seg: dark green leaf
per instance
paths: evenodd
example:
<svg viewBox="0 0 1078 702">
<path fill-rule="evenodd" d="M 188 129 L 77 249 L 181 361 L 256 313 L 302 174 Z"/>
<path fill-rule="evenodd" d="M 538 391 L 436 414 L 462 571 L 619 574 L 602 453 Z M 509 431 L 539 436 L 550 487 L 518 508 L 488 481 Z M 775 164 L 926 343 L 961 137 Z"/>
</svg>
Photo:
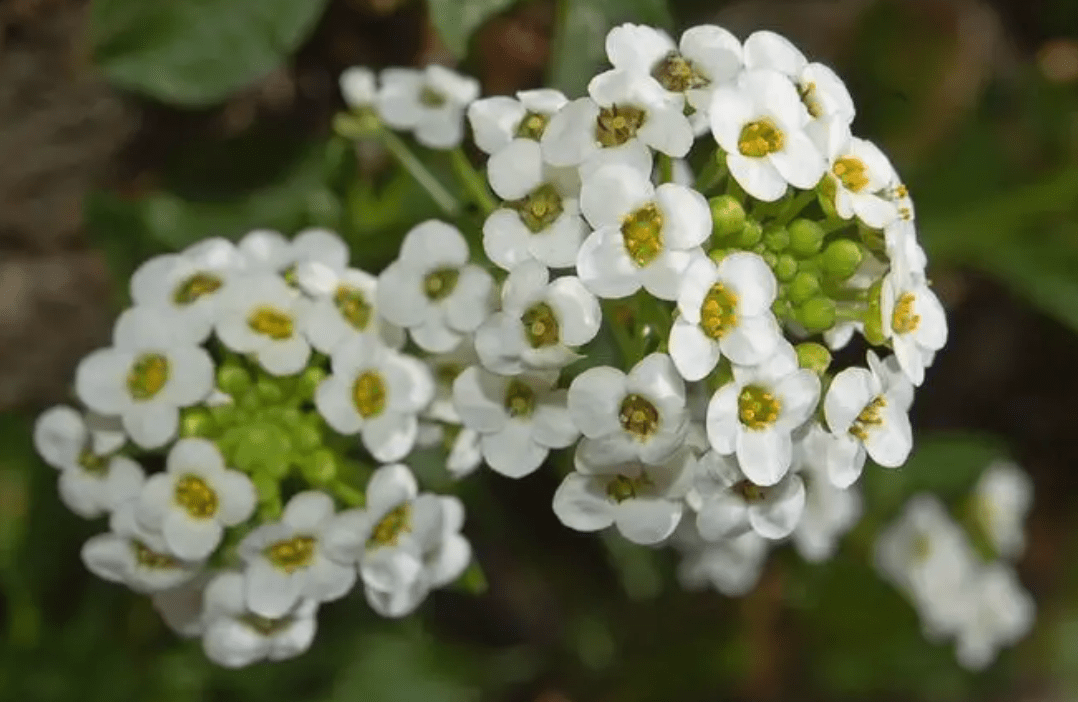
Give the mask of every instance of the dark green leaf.
<svg viewBox="0 0 1078 702">
<path fill-rule="evenodd" d="M 431 21 L 446 45 L 455 56 L 462 57 L 467 53 L 468 43 L 474 32 L 488 19 L 513 5 L 518 0 L 428 0 Z"/>
</svg>

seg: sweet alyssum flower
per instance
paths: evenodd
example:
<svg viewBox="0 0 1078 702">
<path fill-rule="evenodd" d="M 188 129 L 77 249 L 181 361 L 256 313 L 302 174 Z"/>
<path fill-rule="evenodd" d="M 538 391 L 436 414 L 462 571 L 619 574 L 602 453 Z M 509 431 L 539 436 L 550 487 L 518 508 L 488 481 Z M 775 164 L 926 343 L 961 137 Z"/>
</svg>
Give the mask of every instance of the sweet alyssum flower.
<svg viewBox="0 0 1078 702">
<path fill-rule="evenodd" d="M 572 381 L 567 394 L 568 407 L 573 421 L 585 437 L 578 446 L 577 465 L 612 465 L 632 461 L 656 464 L 670 457 L 683 444 L 688 422 L 684 383 L 666 354 L 652 353 L 639 362 L 627 373 L 609 366 L 599 366 L 583 372 Z"/>
<path fill-rule="evenodd" d="M 423 70 L 404 68 L 386 68 L 380 75 L 381 83 L 376 102 L 378 114 L 385 123 L 396 129 L 412 130 L 419 144 L 436 149 L 450 149 L 460 144 L 463 138 L 463 121 L 465 108 L 479 96 L 479 83 L 473 78 L 462 75 L 444 66 L 430 65 Z"/>
<path fill-rule="evenodd" d="M 852 136 L 847 125 L 841 123 L 829 126 L 826 144 L 822 145 L 829 167 L 827 181 L 833 193 L 833 205 L 838 216 L 846 220 L 856 217 L 873 229 L 882 229 L 898 217 L 898 213 L 892 201 L 885 197 L 883 192 L 889 186 L 894 170 L 886 156 L 873 143 Z"/>
<path fill-rule="evenodd" d="M 537 262 L 531 260 L 513 269 L 502 288 L 502 310 L 491 315 L 476 332 L 475 344 L 479 357 L 486 368 L 500 374 L 511 375 L 530 369 L 555 369 L 563 367 L 580 357 L 575 348 L 591 341 L 599 331 L 602 316 L 598 301 L 575 276 L 565 276 L 550 282 L 549 270 Z"/>
<path fill-rule="evenodd" d="M 818 423 L 813 422 L 795 446 L 794 466 L 805 485 L 806 498 L 804 511 L 792 535 L 792 540 L 799 554 L 807 561 L 816 562 L 827 560 L 834 554 L 838 541 L 860 518 L 862 506 L 859 492 L 853 486 L 843 489 L 834 485 L 828 471 L 826 456 L 831 437 Z"/>
<path fill-rule="evenodd" d="M 710 587 L 728 596 L 735 597 L 747 594 L 758 582 L 768 551 L 769 542 L 754 531 L 749 531 L 737 536 L 716 541 L 706 541 L 696 530 L 693 520 L 683 520 L 672 538 L 673 546 L 681 552 L 682 558 L 677 570 L 677 577 L 683 587 L 690 590 L 698 590 Z"/>
<path fill-rule="evenodd" d="M 1025 591 L 1012 567 L 997 561 L 981 568 L 972 576 L 970 586 L 964 590 L 966 613 L 956 632 L 956 652 L 959 663 L 970 670 L 982 670 L 995 659 L 998 649 L 1016 642 L 1028 633 L 1034 621 L 1036 605 L 1029 593 Z"/>
<path fill-rule="evenodd" d="M 937 351 L 946 344 L 948 332 L 945 314 L 941 304 L 922 276 L 901 267 L 893 266 L 883 280 L 880 296 L 880 306 L 884 336 L 890 340 L 897 359 L 903 371 L 914 385 L 920 385 L 923 381 L 925 368 L 931 364 Z"/>
<path fill-rule="evenodd" d="M 253 230 L 242 237 L 237 246 L 243 258 L 244 270 L 251 275 L 278 273 L 284 275 L 290 285 L 295 283 L 294 274 L 296 266 L 305 262 L 319 262 L 339 271 L 347 266 L 349 255 L 347 246 L 341 238 L 330 230 L 319 228 L 309 228 L 300 232 L 290 241 L 279 232 L 271 230 Z"/>
<path fill-rule="evenodd" d="M 136 496 L 142 488 L 144 477 L 143 469 L 136 461 L 116 453 L 127 441 L 120 424 L 92 414 L 84 416 L 73 408 L 65 406 L 55 406 L 38 416 L 34 429 L 34 446 L 44 461 L 59 471 L 59 494 L 65 505 L 75 513 L 85 518 L 93 518 L 111 511 L 124 502 Z"/>
<path fill-rule="evenodd" d="M 989 540 L 996 553 L 1005 558 L 1016 559 L 1023 553 L 1025 545 L 1024 521 L 1032 505 L 1033 485 L 1029 475 L 1013 462 L 1005 460 L 996 460 L 989 465 L 981 475 L 971 495 L 973 514 L 978 526 Z"/>
<path fill-rule="evenodd" d="M 707 377 L 723 356 L 738 364 L 751 365 L 763 362 L 773 353 L 781 337 L 781 331 L 771 309 L 777 293 L 777 283 L 771 270 L 760 256 L 747 252 L 735 252 L 725 257 L 717 265 L 708 257 L 696 258 L 685 273 L 677 299 L 679 315 L 671 327 L 669 343 L 670 355 L 679 371 L 689 382 Z"/>
<path fill-rule="evenodd" d="M 523 373 L 510 377 L 497 375 L 473 366 L 461 373 L 454 383 L 454 402 L 464 425 L 480 434 L 480 445 L 484 459 L 494 471 L 513 478 L 523 477 L 537 470 L 552 449 L 569 447 L 580 435 L 570 416 L 566 403 L 566 391 L 555 388 L 558 375 L 557 371 Z"/>
<path fill-rule="evenodd" d="M 354 110 L 363 110 L 373 108 L 377 95 L 377 78 L 374 72 L 370 69 L 358 66 L 352 66 L 343 71 L 339 78 L 339 85 L 342 96 L 348 106 Z"/>
<path fill-rule="evenodd" d="M 413 339 L 424 351 L 445 352 L 454 348 L 466 334 L 474 332 L 487 317 L 491 308 L 492 278 L 483 268 L 468 262 L 469 252 L 465 239 L 455 227 L 440 221 L 430 220 L 414 227 L 404 238 L 398 258 L 383 271 L 379 279 L 378 304 L 382 313 L 390 322 L 407 328 Z"/>
<path fill-rule="evenodd" d="M 467 107 L 467 116 L 471 125 L 476 146 L 493 157 L 517 138 L 536 142 L 541 138 L 552 115 L 569 101 L 562 92 L 554 89 L 543 88 L 516 92 L 515 98 L 507 96 L 494 96 L 476 100 Z"/>
<path fill-rule="evenodd" d="M 93 352 L 81 361 L 76 373 L 76 393 L 86 406 L 103 415 L 119 417 L 125 431 L 135 443 L 144 448 L 159 448 L 175 436 L 179 419 L 179 408 L 192 405 L 206 398 L 213 387 L 213 361 L 205 350 L 189 342 L 178 340 L 167 318 L 160 315 L 155 308 L 135 307 L 123 312 L 114 329 L 112 347 Z"/>
<path fill-rule="evenodd" d="M 300 288 L 313 299 L 305 317 L 304 332 L 313 348 L 330 355 L 339 344 L 354 336 L 364 336 L 393 348 L 400 348 L 405 343 L 405 335 L 401 328 L 389 323 L 379 314 L 376 304 L 377 278 L 365 271 L 353 268 L 335 269 L 326 264 L 318 262 L 305 262 L 297 267 L 295 275 Z"/>
<path fill-rule="evenodd" d="M 338 346 L 331 359 L 333 373 L 319 384 L 314 399 L 319 412 L 329 425 L 341 434 L 349 435 L 359 433 L 364 447 L 379 461 L 395 461 L 408 454 L 415 444 L 418 428 L 417 414 L 432 400 L 434 390 L 432 378 L 427 367 L 416 358 L 389 349 L 361 337 L 355 337 Z"/>
<path fill-rule="evenodd" d="M 696 529 L 706 540 L 711 541 L 738 536 L 750 530 L 765 538 L 776 540 L 789 536 L 799 522 L 805 506 L 805 489 L 801 477 L 793 472 L 787 473 L 776 485 L 765 487 L 757 485 L 744 476 L 734 456 L 722 456 L 712 450 L 702 456 L 696 464 L 694 478 L 694 502 L 699 497 L 699 503 L 693 506 L 697 512 Z"/>
<path fill-rule="evenodd" d="M 221 294 L 215 330 L 218 337 L 225 346 L 235 351 L 254 355 L 260 365 L 269 373 L 280 376 L 296 374 L 305 367 L 311 352 L 311 347 L 303 332 L 310 303 L 276 274 L 264 273 L 234 278 Z"/>
<path fill-rule="evenodd" d="M 577 272 L 584 285 L 596 295 L 605 298 L 623 298 L 643 287 L 654 296 L 666 300 L 677 299 L 683 276 L 693 259 L 703 255 L 699 247 L 710 235 L 712 226 L 710 210 L 704 197 L 693 189 L 671 183 L 653 187 L 646 174 L 625 166 L 613 165 L 602 168 L 584 180 L 581 193 L 581 209 L 595 231 L 584 241 L 577 258 Z"/>
<path fill-rule="evenodd" d="M 248 519 L 254 511 L 256 496 L 251 479 L 239 471 L 227 469 L 220 451 L 213 442 L 198 437 L 178 440 L 172 447 L 166 460 L 166 471 L 150 476 L 138 497 L 137 517 L 143 525 L 161 533 L 170 552 L 186 560 L 205 559 L 214 551 L 222 539 L 224 528 L 234 526 Z"/>
<path fill-rule="evenodd" d="M 733 380 L 718 389 L 709 402 L 706 421 L 707 433 L 710 444 L 720 455 L 736 454 L 741 469 L 752 482 L 761 486 L 776 485 L 791 467 L 793 446 L 792 433 L 807 421 L 816 407 L 820 391 L 820 380 L 811 370 L 799 369 L 795 350 L 785 341 L 779 343 L 771 358 L 757 366 L 733 366 Z"/>
</svg>

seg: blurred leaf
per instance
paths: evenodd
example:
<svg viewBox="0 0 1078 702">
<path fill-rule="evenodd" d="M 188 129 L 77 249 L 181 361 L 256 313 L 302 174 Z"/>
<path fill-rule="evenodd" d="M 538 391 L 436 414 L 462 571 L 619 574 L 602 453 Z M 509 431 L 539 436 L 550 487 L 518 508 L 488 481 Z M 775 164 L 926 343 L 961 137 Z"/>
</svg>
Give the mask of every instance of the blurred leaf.
<svg viewBox="0 0 1078 702">
<path fill-rule="evenodd" d="M 572 97 L 583 95 L 590 79 L 605 62 L 605 37 L 610 28 L 622 22 L 629 22 L 649 24 L 669 30 L 672 24 L 672 19 L 666 0 L 559 0 L 557 25 L 553 47 L 553 56 L 549 84 Z"/>
<path fill-rule="evenodd" d="M 328 0 L 158 0 L 94 0 L 91 9 L 90 30 L 94 59 L 112 82 L 119 86 L 166 102 L 189 107 L 208 106 L 222 101 L 230 94 L 272 71 L 301 44 L 312 31 Z"/>
<path fill-rule="evenodd" d="M 488 19 L 513 5 L 518 0 L 428 0 L 430 20 L 449 50 L 459 58 L 464 56 L 467 52 L 469 40 L 476 30 Z"/>
</svg>

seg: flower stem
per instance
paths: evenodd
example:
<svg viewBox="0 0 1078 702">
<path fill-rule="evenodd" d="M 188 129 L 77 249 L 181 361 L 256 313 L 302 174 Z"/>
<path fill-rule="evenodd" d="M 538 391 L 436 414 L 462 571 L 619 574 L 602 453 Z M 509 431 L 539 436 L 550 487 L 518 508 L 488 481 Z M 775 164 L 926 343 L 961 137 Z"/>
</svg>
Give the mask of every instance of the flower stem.
<svg viewBox="0 0 1078 702">
<path fill-rule="evenodd" d="M 627 308 L 623 303 L 616 300 L 607 300 L 602 303 L 603 318 L 608 322 L 605 326 L 610 329 L 624 363 L 631 365 L 637 361 L 637 352 L 630 329 L 631 323 L 625 320 Z M 628 314 L 632 314 L 631 309 Z"/>
<path fill-rule="evenodd" d="M 776 218 L 776 223 L 781 226 L 785 226 L 797 216 L 807 206 L 816 199 L 816 195 L 815 191 L 803 191 L 789 201 L 784 209 Z"/>
<path fill-rule="evenodd" d="M 721 152 L 716 151 L 708 160 L 696 180 L 696 189 L 701 193 L 706 195 L 708 191 L 714 189 L 722 180 L 727 175 L 726 162 Z"/>
<path fill-rule="evenodd" d="M 480 209 L 485 217 L 490 215 L 498 206 L 496 201 L 487 186 L 486 180 L 474 167 L 461 147 L 459 146 L 450 152 L 451 162 L 454 173 L 471 197 L 473 201 Z"/>
<path fill-rule="evenodd" d="M 670 183 L 673 179 L 673 162 L 671 157 L 664 153 L 659 153 L 658 158 L 659 174 L 661 183 Z"/>
<path fill-rule="evenodd" d="M 455 196 L 443 185 L 396 134 L 387 129 L 381 129 L 380 136 L 387 149 L 401 165 L 428 193 L 432 199 L 447 217 L 453 218 L 457 216 L 462 208 Z"/>
</svg>

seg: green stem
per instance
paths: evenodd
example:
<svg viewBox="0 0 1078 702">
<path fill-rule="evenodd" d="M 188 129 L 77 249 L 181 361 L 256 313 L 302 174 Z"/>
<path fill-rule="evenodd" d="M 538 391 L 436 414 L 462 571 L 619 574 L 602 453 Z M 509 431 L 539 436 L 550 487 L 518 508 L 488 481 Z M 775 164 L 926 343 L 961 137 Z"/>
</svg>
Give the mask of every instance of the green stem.
<svg viewBox="0 0 1078 702">
<path fill-rule="evenodd" d="M 726 193 L 744 204 L 747 200 L 747 196 L 745 191 L 738 181 L 734 177 L 730 177 L 727 182 Z"/>
<path fill-rule="evenodd" d="M 658 157 L 658 161 L 660 180 L 661 183 L 670 183 L 673 179 L 673 161 L 671 157 L 664 153 L 659 153 Z"/>
<path fill-rule="evenodd" d="M 846 220 L 836 217 L 832 217 L 820 223 L 825 235 L 838 231 L 851 225 L 853 220 Z"/>
<path fill-rule="evenodd" d="M 381 129 L 381 138 L 387 149 L 401 165 L 428 193 L 434 201 L 447 217 L 454 218 L 460 213 L 461 205 L 456 198 L 431 172 L 396 134 L 387 129 Z"/>
<path fill-rule="evenodd" d="M 807 206 L 816 199 L 816 195 L 815 191 L 803 191 L 791 200 L 776 219 L 776 223 L 781 226 L 785 226 L 797 216 Z"/>
<path fill-rule="evenodd" d="M 451 162 L 454 173 L 471 197 L 473 202 L 479 207 L 485 217 L 490 215 L 499 206 L 488 188 L 485 179 L 474 167 L 461 147 L 457 147 L 450 152 Z"/>
<path fill-rule="evenodd" d="M 608 323 L 604 326 L 610 329 L 624 364 L 631 365 L 637 361 L 637 354 L 628 325 L 623 323 L 621 319 L 623 306 L 622 302 L 615 300 L 607 300 L 602 302 L 603 318 Z"/>
<path fill-rule="evenodd" d="M 359 507 L 365 505 L 365 497 L 363 492 L 355 488 L 340 480 L 335 480 L 330 487 L 334 494 L 343 502 L 351 507 Z"/>
<path fill-rule="evenodd" d="M 722 179 L 727 175 L 726 163 L 725 158 L 717 150 L 708 160 L 696 180 L 695 186 L 698 191 L 705 195 L 721 183 Z"/>
</svg>

